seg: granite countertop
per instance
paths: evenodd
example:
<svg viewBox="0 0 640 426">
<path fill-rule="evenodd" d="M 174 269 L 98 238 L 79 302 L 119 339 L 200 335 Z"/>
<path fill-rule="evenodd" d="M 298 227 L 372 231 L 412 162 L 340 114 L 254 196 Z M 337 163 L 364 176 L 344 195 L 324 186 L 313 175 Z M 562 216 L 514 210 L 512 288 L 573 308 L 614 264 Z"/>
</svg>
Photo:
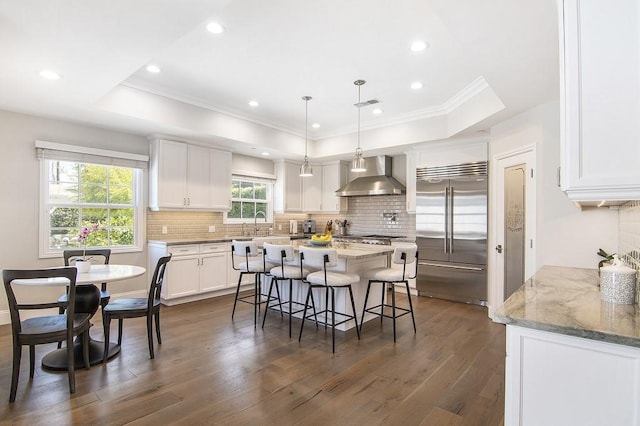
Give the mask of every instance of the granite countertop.
<svg viewBox="0 0 640 426">
<path fill-rule="evenodd" d="M 508 298 L 502 306 L 495 311 L 493 319 L 495 322 L 513 325 L 630 346 L 640 347 L 640 310 L 637 305 L 625 305 L 602 301 L 599 294 L 597 270 L 550 266 L 544 266 L 529 280 Z"/>
</svg>

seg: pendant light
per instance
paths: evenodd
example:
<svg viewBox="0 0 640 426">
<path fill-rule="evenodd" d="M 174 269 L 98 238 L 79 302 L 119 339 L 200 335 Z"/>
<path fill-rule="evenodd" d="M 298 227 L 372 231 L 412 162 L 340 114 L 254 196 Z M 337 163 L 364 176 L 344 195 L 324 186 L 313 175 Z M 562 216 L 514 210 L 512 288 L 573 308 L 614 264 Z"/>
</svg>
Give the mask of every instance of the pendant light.
<svg viewBox="0 0 640 426">
<path fill-rule="evenodd" d="M 300 172 L 299 176 L 304 177 L 308 177 L 313 176 L 313 170 L 309 163 L 307 154 L 308 136 L 308 101 L 313 98 L 309 96 L 303 96 L 302 98 L 305 102 L 305 154 L 304 161 L 300 168 Z"/>
<path fill-rule="evenodd" d="M 352 162 L 351 171 L 354 172 L 365 172 L 366 170 L 365 159 L 364 161 L 362 150 L 360 146 L 360 90 L 362 85 L 367 82 L 363 80 L 357 80 L 353 83 L 358 87 L 358 104 L 356 104 L 358 111 L 358 117 L 357 140 L 357 148 L 355 153 L 355 157 Z"/>
</svg>

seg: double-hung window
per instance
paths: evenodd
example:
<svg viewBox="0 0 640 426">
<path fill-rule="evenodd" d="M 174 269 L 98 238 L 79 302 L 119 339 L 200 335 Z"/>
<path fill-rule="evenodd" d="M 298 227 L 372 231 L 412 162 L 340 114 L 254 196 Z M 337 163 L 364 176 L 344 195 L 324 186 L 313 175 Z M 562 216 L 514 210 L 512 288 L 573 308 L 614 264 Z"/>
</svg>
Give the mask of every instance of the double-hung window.
<svg viewBox="0 0 640 426">
<path fill-rule="evenodd" d="M 41 212 L 40 253 L 41 257 L 58 256 L 66 249 L 86 247 L 78 241 L 79 234 L 82 228 L 97 225 L 99 230 L 90 234 L 85 242 L 87 248 L 110 248 L 116 252 L 138 251 L 142 249 L 144 230 L 144 214 L 141 195 L 143 170 L 138 165 L 145 162 L 130 161 L 86 155 L 73 154 L 65 151 L 38 149 L 41 160 Z"/>
<path fill-rule="evenodd" d="M 273 212 L 272 191 L 273 193 L 273 182 L 265 179 L 234 176 L 232 180 L 232 203 L 230 211 L 225 214 L 225 223 L 236 223 L 249 222 L 255 220 L 256 216 L 261 221 L 272 222 Z"/>
</svg>

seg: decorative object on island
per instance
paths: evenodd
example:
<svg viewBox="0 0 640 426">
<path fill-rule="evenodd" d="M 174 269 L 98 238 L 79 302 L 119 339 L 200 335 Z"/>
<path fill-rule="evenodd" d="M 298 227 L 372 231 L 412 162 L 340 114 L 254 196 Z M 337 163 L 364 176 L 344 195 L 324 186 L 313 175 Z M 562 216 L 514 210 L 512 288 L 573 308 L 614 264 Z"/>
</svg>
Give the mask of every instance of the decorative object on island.
<svg viewBox="0 0 640 426">
<path fill-rule="evenodd" d="M 308 177 L 313 176 L 313 170 L 309 163 L 308 158 L 307 152 L 308 144 L 308 101 L 313 98 L 310 96 L 303 96 L 302 98 L 305 102 L 305 154 L 304 161 L 300 168 L 300 172 L 299 176 L 304 177 Z"/>
<path fill-rule="evenodd" d="M 601 299 L 606 302 L 610 302 L 618 304 L 635 304 L 636 282 L 636 270 L 627 266 L 623 261 L 619 259 L 617 255 L 613 255 L 613 261 L 611 265 L 600 268 L 600 281 Z"/>
<path fill-rule="evenodd" d="M 357 80 L 353 83 L 358 87 L 358 103 L 354 105 L 356 106 L 358 111 L 357 128 L 357 148 L 355 153 L 355 157 L 352 162 L 351 171 L 354 172 L 366 172 L 366 167 L 365 162 L 360 144 L 360 109 L 361 107 L 369 104 L 369 102 L 374 103 L 378 102 L 373 100 L 362 103 L 360 100 L 360 94 L 361 86 L 367 82 L 364 80 Z"/>
<path fill-rule="evenodd" d="M 83 227 L 80 232 L 77 239 L 78 243 L 83 244 L 83 253 L 81 258 L 75 258 L 75 266 L 79 273 L 85 273 L 89 272 L 91 265 L 90 258 L 86 258 L 86 252 L 87 248 L 88 238 L 92 233 L 104 229 L 100 228 L 99 224 L 94 224 L 92 225 Z"/>
<path fill-rule="evenodd" d="M 601 248 L 598 249 L 597 255 L 603 258 L 598 264 L 598 274 L 600 277 L 600 268 L 601 268 L 606 264 L 610 264 L 613 259 L 614 259 L 615 253 L 613 254 L 609 254 L 606 252 Z"/>
</svg>

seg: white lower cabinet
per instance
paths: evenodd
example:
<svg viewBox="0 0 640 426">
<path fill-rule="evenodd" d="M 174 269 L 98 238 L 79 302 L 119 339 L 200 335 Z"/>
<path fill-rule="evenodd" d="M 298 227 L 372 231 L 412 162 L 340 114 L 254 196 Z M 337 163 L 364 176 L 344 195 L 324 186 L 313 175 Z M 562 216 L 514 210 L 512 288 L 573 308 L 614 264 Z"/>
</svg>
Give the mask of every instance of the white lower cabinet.
<svg viewBox="0 0 640 426">
<path fill-rule="evenodd" d="M 507 324 L 505 407 L 504 426 L 525 425 L 640 425 L 640 405 L 637 400 L 640 393 L 640 348 L 633 347 L 515 326 Z"/>
<path fill-rule="evenodd" d="M 172 305 L 192 301 L 229 293 L 235 288 L 235 283 L 231 283 L 227 275 L 231 275 L 229 270 L 230 244 L 224 243 L 177 245 L 170 246 L 162 242 L 149 242 L 149 267 L 152 271 L 159 258 L 172 252 L 172 258 L 167 268 L 162 289 L 161 296 L 163 304 Z"/>
</svg>

